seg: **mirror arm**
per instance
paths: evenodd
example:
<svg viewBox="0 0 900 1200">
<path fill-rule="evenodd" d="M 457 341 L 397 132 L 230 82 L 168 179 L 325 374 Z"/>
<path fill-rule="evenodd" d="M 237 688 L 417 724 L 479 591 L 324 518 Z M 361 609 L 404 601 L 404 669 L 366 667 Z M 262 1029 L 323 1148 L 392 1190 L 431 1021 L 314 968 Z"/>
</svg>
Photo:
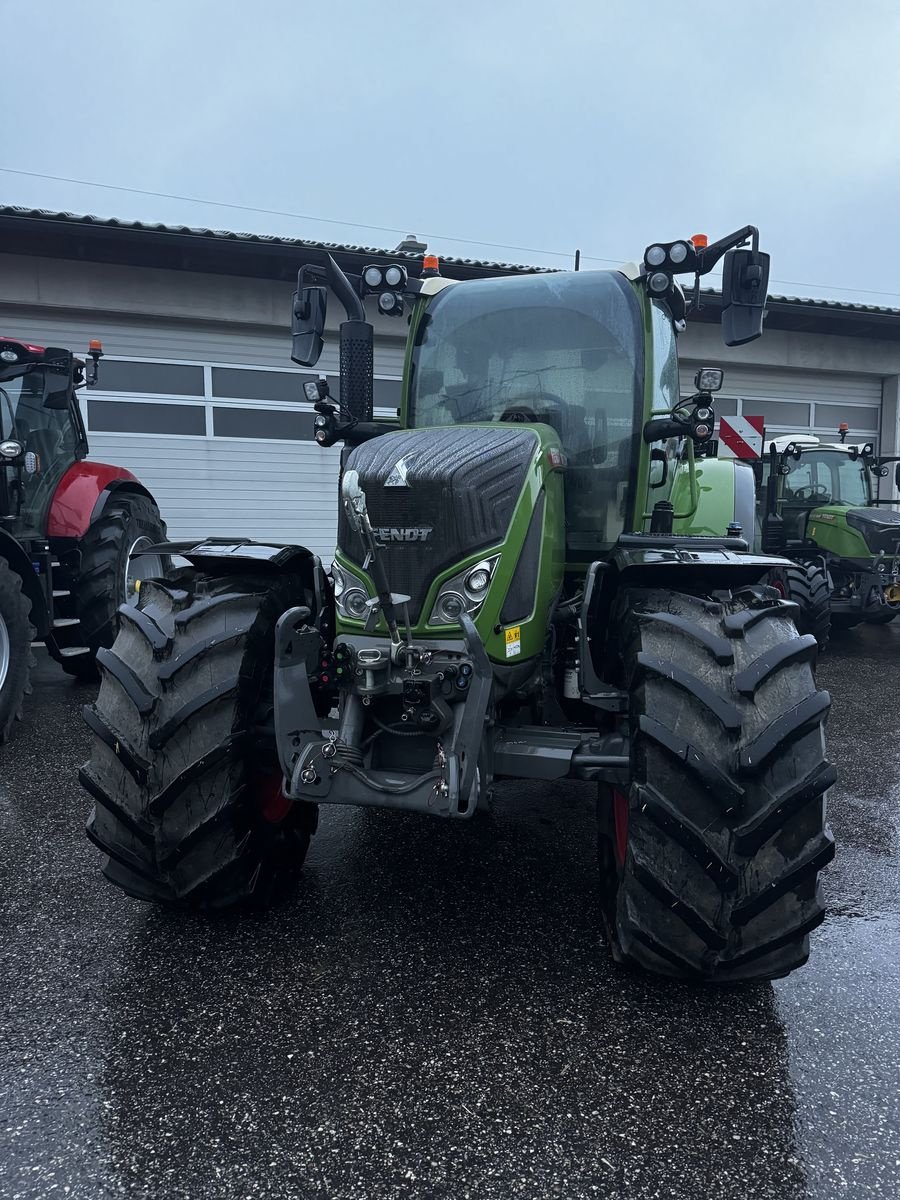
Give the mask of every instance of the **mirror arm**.
<svg viewBox="0 0 900 1200">
<path fill-rule="evenodd" d="M 329 254 L 326 259 L 326 271 L 328 284 L 344 308 L 348 321 L 354 321 L 365 322 L 366 315 L 363 301 L 353 286 L 350 279 L 339 266 L 333 257 Z"/>
<path fill-rule="evenodd" d="M 697 276 L 710 272 L 728 250 L 742 246 L 750 239 L 753 253 L 758 252 L 759 234 L 757 227 L 748 225 L 741 229 L 713 243 L 697 252 Z"/>
</svg>

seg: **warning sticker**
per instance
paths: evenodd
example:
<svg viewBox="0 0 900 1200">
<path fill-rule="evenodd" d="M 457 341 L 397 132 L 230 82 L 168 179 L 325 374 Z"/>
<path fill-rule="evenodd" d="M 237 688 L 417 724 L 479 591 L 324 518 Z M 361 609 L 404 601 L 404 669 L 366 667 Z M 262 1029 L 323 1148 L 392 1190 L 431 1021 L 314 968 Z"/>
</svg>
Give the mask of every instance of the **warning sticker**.
<svg viewBox="0 0 900 1200">
<path fill-rule="evenodd" d="M 521 651 L 521 640 L 520 635 L 521 629 L 520 625 L 506 629 L 505 633 L 506 651 L 506 657 L 509 658 L 519 655 Z"/>
</svg>

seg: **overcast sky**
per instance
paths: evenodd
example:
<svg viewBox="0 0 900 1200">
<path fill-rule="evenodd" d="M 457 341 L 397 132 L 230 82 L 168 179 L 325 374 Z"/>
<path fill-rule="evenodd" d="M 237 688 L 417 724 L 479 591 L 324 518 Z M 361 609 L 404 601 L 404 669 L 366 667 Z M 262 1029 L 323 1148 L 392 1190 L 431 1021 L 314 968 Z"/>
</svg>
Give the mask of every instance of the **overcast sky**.
<svg viewBox="0 0 900 1200">
<path fill-rule="evenodd" d="M 5 42 L 0 88 L 4 135 L 0 166 L 296 214 L 280 216 L 0 173 L 0 202 L 77 212 L 392 247 L 401 232 L 415 232 L 439 252 L 564 266 L 577 246 L 596 265 L 639 257 L 647 242 L 705 232 L 713 239 L 746 223 L 756 223 L 773 258 L 771 291 L 900 305 L 900 7 L 898 0 L 677 0 L 453 0 L 445 4 L 383 0 L 177 0 L 46 0 L 28 5 L 0 0 L 15 40 Z"/>
</svg>

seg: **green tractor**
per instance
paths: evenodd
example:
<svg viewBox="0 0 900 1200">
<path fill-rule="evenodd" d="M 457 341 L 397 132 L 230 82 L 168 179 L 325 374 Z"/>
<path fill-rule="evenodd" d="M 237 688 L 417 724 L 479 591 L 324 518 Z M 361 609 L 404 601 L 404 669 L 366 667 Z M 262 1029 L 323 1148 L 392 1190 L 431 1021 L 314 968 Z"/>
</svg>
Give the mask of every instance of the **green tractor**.
<svg viewBox="0 0 900 1200">
<path fill-rule="evenodd" d="M 872 444 L 823 443 L 813 436 L 805 435 L 778 437 L 771 444 L 762 472 L 765 506 L 760 545 L 765 552 L 786 554 L 796 565 L 770 580 L 802 608 L 797 625 L 816 634 L 821 646 L 826 643 L 830 627 L 851 628 L 863 622 L 887 623 L 900 611 L 900 513 L 879 506 L 893 501 L 878 500 L 878 479 L 888 476 L 893 462 L 896 486 L 900 489 L 900 462 L 894 458 L 876 458 Z"/>
<path fill-rule="evenodd" d="M 615 959 L 674 978 L 726 982 L 780 977 L 807 960 L 810 932 L 824 917 L 818 874 L 834 853 L 824 797 L 836 774 L 825 756 L 824 729 L 830 700 L 813 682 L 814 638 L 795 629 L 796 608 L 760 581 L 787 561 L 754 555 L 732 519 L 724 537 L 703 534 L 704 495 L 693 450 L 709 440 L 714 426 L 706 392 L 685 403 L 678 396 L 676 333 L 685 326 L 686 303 L 676 275 L 702 275 L 724 258 L 723 335 L 737 345 L 761 334 L 769 268 L 753 227 L 711 245 L 684 241 L 648 246 L 642 266 L 458 282 L 442 278 L 430 257 L 417 279 L 400 262 L 347 276 L 333 260 L 301 270 L 293 311 L 293 360 L 311 367 L 321 353 L 328 287 L 347 312 L 340 330 L 340 397 L 333 401 L 324 378 L 304 385 L 318 412 L 316 438 L 323 446 L 343 441 L 338 544 L 331 573 L 303 547 L 243 542 L 166 543 L 150 553 L 185 556 L 191 565 L 142 586 L 137 607 L 125 608 L 95 705 L 85 712 L 96 737 L 80 780 L 95 802 L 88 826 L 109 880 L 136 898 L 205 909 L 269 900 L 296 876 L 323 806 L 379 806 L 468 821 L 489 805 L 496 780 L 586 781 L 597 786 L 604 922 Z M 373 329 L 364 316 L 367 295 L 383 314 L 411 316 L 399 420 L 372 420 Z M 668 462 L 679 449 L 684 495 L 668 487 Z"/>
</svg>

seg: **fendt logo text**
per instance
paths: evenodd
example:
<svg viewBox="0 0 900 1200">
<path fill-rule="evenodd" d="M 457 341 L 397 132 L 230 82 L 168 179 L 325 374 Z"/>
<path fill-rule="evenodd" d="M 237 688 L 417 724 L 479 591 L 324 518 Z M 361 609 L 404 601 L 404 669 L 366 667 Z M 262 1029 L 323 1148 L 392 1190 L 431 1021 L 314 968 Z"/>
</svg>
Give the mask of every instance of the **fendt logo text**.
<svg viewBox="0 0 900 1200">
<path fill-rule="evenodd" d="M 382 542 L 426 542 L 430 537 L 433 531 L 433 527 L 375 527 L 374 532 L 377 539 Z"/>
</svg>

